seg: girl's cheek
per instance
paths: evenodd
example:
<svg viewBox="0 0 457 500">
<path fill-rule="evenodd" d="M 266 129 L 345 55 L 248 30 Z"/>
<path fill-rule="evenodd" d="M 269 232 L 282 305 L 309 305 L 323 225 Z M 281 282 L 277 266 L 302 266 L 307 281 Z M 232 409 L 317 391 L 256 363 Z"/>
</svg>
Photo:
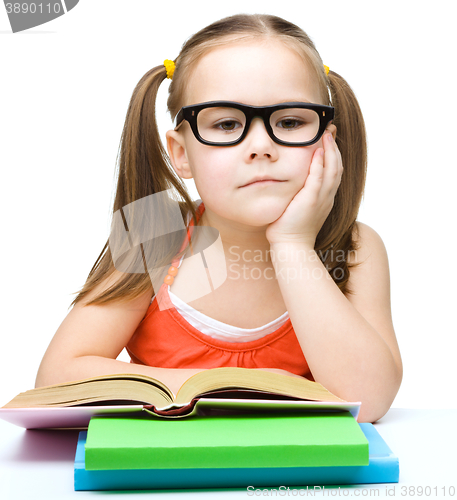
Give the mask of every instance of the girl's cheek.
<svg viewBox="0 0 457 500">
<path fill-rule="evenodd" d="M 218 165 L 213 163 L 205 166 L 205 168 L 200 168 L 194 180 L 197 188 L 199 191 L 202 197 L 206 197 L 210 199 L 221 197 L 221 195 L 227 192 L 234 182 L 230 173 L 225 170 Z"/>
<path fill-rule="evenodd" d="M 316 145 L 314 145 L 309 149 L 307 148 L 304 155 L 302 156 L 298 162 L 302 167 L 300 170 L 299 175 L 303 180 L 304 181 L 307 177 L 309 173 L 310 167 L 315 150 L 319 147 L 317 143 Z"/>
</svg>

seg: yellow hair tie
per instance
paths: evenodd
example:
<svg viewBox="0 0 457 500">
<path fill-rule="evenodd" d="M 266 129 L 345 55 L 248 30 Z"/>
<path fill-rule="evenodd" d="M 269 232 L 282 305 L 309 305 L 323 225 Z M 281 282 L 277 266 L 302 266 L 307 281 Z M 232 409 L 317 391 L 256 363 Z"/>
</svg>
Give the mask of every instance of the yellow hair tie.
<svg viewBox="0 0 457 500">
<path fill-rule="evenodd" d="M 329 74 L 330 68 L 328 66 L 324 65 L 324 69 L 327 76 Z"/>
<path fill-rule="evenodd" d="M 167 73 L 167 78 L 172 79 L 174 72 L 175 68 L 175 64 L 174 61 L 166 59 L 164 62 L 164 65 L 166 69 Z"/>
</svg>

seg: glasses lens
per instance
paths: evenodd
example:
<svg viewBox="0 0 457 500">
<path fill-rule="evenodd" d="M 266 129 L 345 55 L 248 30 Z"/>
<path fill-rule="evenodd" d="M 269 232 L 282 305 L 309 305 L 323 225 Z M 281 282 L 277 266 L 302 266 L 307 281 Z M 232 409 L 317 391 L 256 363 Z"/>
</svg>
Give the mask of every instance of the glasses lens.
<svg viewBox="0 0 457 500">
<path fill-rule="evenodd" d="M 237 140 L 241 136 L 246 124 L 246 119 L 244 113 L 238 109 L 227 107 L 209 107 L 200 111 L 197 116 L 197 126 L 200 136 L 207 141 L 217 143 L 229 143 Z"/>
<path fill-rule="evenodd" d="M 273 113 L 270 118 L 270 124 L 274 135 L 280 140 L 291 143 L 300 143 L 310 141 L 314 139 L 319 131 L 320 119 L 318 113 L 311 109 L 297 108 L 286 108 L 288 109 L 279 110 Z"/>
</svg>

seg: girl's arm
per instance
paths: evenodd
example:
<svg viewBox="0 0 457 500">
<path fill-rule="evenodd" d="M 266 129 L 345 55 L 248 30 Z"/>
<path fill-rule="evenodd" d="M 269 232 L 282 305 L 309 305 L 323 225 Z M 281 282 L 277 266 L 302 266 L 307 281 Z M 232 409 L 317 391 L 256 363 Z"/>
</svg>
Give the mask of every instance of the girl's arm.
<svg viewBox="0 0 457 500">
<path fill-rule="evenodd" d="M 351 270 L 348 285 L 355 294 L 346 297 L 331 278 L 314 249 L 317 236 L 332 208 L 344 171 L 341 154 L 334 139 L 337 129 L 332 123 L 323 137 L 322 146 L 314 151 L 305 184 L 295 196 L 279 219 L 269 225 L 266 232 L 273 254 L 280 257 L 273 262 L 280 288 L 299 342 L 315 380 L 343 399 L 363 402 L 358 420 L 374 422 L 386 413 L 395 397 L 402 379 L 402 363 L 392 323 L 390 304 L 390 281 L 387 254 L 380 236 L 366 225 L 358 223 L 360 238 L 359 247 L 355 261 L 363 264 Z"/>
<path fill-rule="evenodd" d="M 99 285 L 72 308 L 56 332 L 43 358 L 37 374 L 35 387 L 50 385 L 97 376 L 121 373 L 129 373 L 149 375 L 162 381 L 176 394 L 182 383 L 201 369 L 173 369 L 152 367 L 115 360 L 128 342 L 146 313 L 152 297 L 152 289 L 141 296 L 127 303 L 114 302 L 104 305 L 84 305 L 99 292 L 111 286 L 121 273 L 115 273 L 112 278 Z"/>
<path fill-rule="evenodd" d="M 360 238 L 356 261 L 362 261 L 361 265 L 352 269 L 348 285 L 355 295 L 346 297 L 331 278 L 312 246 L 303 242 L 276 243 L 271 245 L 272 252 L 280 257 L 274 264 L 278 282 L 298 340 L 315 380 L 342 399 L 362 402 L 359 418 L 360 422 L 374 422 L 386 413 L 397 393 L 402 379 L 402 362 L 391 318 L 389 269 L 387 255 L 383 242 L 377 233 L 367 225 L 358 223 Z M 297 259 L 297 254 L 306 258 Z"/>
</svg>

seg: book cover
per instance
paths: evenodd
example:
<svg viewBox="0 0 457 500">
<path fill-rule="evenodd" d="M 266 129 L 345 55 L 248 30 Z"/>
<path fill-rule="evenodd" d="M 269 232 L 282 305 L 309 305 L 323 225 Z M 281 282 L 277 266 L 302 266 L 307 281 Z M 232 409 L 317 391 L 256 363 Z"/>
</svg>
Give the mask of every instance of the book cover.
<svg viewBox="0 0 457 500">
<path fill-rule="evenodd" d="M 220 415 L 210 417 L 200 416 L 177 420 L 136 417 L 95 417 L 90 421 L 85 449 L 85 464 L 87 470 L 132 469 L 210 468 L 303 467 L 355 465 L 368 465 L 368 442 L 355 419 L 349 412 L 333 413 L 316 413 L 305 414 L 283 414 L 259 413 Z"/>
<path fill-rule="evenodd" d="M 365 466 L 294 467 L 284 468 L 219 468 L 183 469 L 151 469 L 91 471 L 85 469 L 85 449 L 87 430 L 80 433 L 75 457 L 74 474 L 74 483 L 75 491 L 116 490 L 129 490 L 219 488 L 246 488 L 251 485 L 257 488 L 266 487 L 326 485 L 396 483 L 399 479 L 399 459 L 390 449 L 372 423 L 360 423 L 359 425 L 369 444 L 369 464 Z"/>
<path fill-rule="evenodd" d="M 294 412 L 301 413 L 313 411 L 348 411 L 357 419 L 361 403 L 302 401 L 275 399 L 247 399 L 218 397 L 220 398 L 200 398 L 194 401 L 188 412 L 175 412 L 171 411 L 156 413 L 149 405 L 137 404 L 126 405 L 120 404 L 59 407 L 24 408 L 0 408 L 0 418 L 15 425 L 28 429 L 76 428 L 87 429 L 91 418 L 95 416 L 115 414 L 135 413 L 139 414 L 147 412 L 166 419 L 179 419 L 201 414 L 205 414 L 213 410 L 249 411 L 256 412 Z"/>
</svg>

